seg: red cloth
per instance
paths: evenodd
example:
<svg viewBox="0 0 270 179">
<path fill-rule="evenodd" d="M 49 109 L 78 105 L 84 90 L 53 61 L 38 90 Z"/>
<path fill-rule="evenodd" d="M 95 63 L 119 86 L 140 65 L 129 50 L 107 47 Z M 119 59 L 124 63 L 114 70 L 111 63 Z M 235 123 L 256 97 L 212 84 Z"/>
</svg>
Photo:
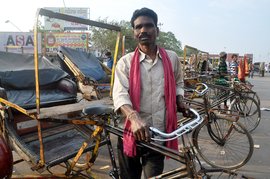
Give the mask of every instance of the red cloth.
<svg viewBox="0 0 270 179">
<path fill-rule="evenodd" d="M 248 64 L 246 56 L 245 55 L 244 59 L 240 59 L 238 67 L 238 78 L 241 82 L 245 82 L 245 76 L 247 76 L 249 72 L 248 69 Z"/>
<path fill-rule="evenodd" d="M 177 128 L 176 103 L 176 87 L 174 75 L 171 62 L 164 48 L 159 48 L 159 52 L 161 56 L 163 64 L 164 74 L 164 87 L 166 111 L 166 132 L 169 133 L 173 131 Z M 140 63 L 139 59 L 140 53 L 137 47 L 131 62 L 130 72 L 130 76 L 129 80 L 130 88 L 129 94 L 133 105 L 133 109 L 140 113 L 140 89 L 141 91 Z M 131 131 L 131 123 L 127 118 L 125 124 L 123 143 L 124 145 L 124 152 L 127 156 L 132 157 L 136 156 L 136 143 L 132 132 Z M 178 150 L 178 143 L 177 139 L 166 142 L 166 146 L 171 149 Z"/>
<path fill-rule="evenodd" d="M 245 72 L 245 76 L 248 76 L 249 74 L 249 69 L 248 65 L 249 67 L 248 60 L 247 56 L 245 56 L 244 59 L 244 64 Z"/>
</svg>

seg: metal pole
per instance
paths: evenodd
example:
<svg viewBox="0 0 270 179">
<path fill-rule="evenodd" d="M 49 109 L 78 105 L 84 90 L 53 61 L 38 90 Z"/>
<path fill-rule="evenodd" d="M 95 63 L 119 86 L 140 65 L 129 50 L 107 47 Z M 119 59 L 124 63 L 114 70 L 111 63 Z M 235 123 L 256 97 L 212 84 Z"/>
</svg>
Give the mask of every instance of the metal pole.
<svg viewBox="0 0 270 179">
<path fill-rule="evenodd" d="M 121 32 L 118 32 L 116 44 L 115 48 L 114 59 L 112 71 L 111 77 L 110 90 L 110 97 L 112 97 L 112 92 L 114 80 L 115 66 L 116 68 L 117 58 L 119 45 L 121 36 Z"/>
<path fill-rule="evenodd" d="M 22 30 L 11 21 L 10 20 L 6 20 L 5 23 L 9 23 L 15 27 L 15 28 L 21 32 L 24 32 Z"/>
</svg>

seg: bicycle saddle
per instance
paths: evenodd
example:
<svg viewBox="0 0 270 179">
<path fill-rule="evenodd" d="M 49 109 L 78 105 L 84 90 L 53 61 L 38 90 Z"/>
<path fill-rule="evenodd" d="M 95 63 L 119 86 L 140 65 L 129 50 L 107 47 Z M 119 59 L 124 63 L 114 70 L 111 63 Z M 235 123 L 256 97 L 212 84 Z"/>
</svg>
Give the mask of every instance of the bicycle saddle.
<svg viewBox="0 0 270 179">
<path fill-rule="evenodd" d="M 97 115 L 108 114 L 113 112 L 113 106 L 106 105 L 100 104 L 98 105 L 92 105 L 87 107 L 82 110 L 82 114 L 83 113 L 86 115 Z"/>
</svg>

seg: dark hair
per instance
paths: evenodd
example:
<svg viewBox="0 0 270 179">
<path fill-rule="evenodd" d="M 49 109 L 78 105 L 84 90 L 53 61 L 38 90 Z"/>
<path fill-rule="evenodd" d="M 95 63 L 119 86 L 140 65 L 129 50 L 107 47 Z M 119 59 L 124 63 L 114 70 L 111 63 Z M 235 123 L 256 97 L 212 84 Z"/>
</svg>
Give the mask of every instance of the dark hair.
<svg viewBox="0 0 270 179">
<path fill-rule="evenodd" d="M 222 57 L 227 58 L 227 53 L 223 51 L 224 52 L 220 52 L 220 58 L 224 58 Z"/>
<path fill-rule="evenodd" d="M 232 57 L 232 58 L 236 57 L 237 59 L 237 54 L 233 54 Z"/>
<path fill-rule="evenodd" d="M 106 52 L 105 55 L 109 57 L 110 55 L 111 57 L 111 52 Z"/>
<path fill-rule="evenodd" d="M 135 10 L 132 16 L 131 21 L 130 21 L 133 28 L 134 28 L 134 21 L 140 16 L 146 16 L 152 18 L 155 24 L 156 27 L 157 25 L 158 17 L 156 13 L 152 10 L 148 8 L 144 8 L 146 7 L 139 9 Z"/>
</svg>

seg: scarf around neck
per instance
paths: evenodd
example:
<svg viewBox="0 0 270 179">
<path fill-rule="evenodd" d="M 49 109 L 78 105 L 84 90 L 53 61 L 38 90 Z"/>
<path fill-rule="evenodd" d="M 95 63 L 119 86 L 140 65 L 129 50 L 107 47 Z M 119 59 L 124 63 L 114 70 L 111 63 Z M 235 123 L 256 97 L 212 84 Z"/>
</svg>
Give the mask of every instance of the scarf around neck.
<svg viewBox="0 0 270 179">
<path fill-rule="evenodd" d="M 166 110 L 166 132 L 169 133 L 173 131 L 177 128 L 176 103 L 176 85 L 173 71 L 171 62 L 164 48 L 158 48 L 160 54 L 163 65 L 164 75 L 164 90 Z M 134 55 L 131 61 L 130 72 L 129 84 L 130 86 L 129 93 L 133 108 L 135 110 L 140 113 L 140 103 L 141 85 L 140 62 L 139 58 L 140 54 L 138 47 L 135 50 Z M 124 152 L 127 156 L 132 157 L 136 156 L 136 142 L 132 132 L 131 131 L 131 123 L 128 118 L 125 121 L 124 134 L 123 136 Z M 166 147 L 176 150 L 178 150 L 178 142 L 176 138 L 175 140 L 167 141 L 166 143 Z"/>
</svg>

